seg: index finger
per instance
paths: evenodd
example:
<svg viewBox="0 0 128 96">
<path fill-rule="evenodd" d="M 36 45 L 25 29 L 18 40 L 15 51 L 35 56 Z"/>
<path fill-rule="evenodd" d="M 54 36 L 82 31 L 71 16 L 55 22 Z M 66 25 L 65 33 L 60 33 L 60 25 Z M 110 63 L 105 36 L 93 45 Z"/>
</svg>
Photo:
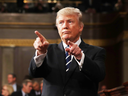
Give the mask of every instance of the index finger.
<svg viewBox="0 0 128 96">
<path fill-rule="evenodd" d="M 69 46 L 72 46 L 74 43 L 70 41 L 67 42 Z"/>
<path fill-rule="evenodd" d="M 41 40 L 43 40 L 41 39 L 46 40 L 44 36 L 40 33 L 37 31 L 35 31 L 35 33 Z"/>
</svg>

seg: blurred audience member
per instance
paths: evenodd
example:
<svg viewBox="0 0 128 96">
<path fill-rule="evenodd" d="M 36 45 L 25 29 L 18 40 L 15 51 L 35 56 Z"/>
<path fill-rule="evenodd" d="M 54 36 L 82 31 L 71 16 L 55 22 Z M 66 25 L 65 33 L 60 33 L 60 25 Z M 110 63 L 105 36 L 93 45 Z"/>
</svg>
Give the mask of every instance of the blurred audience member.
<svg viewBox="0 0 128 96">
<path fill-rule="evenodd" d="M 32 3 L 25 3 L 23 8 L 23 12 L 26 13 L 34 13 L 34 4 Z"/>
<path fill-rule="evenodd" d="M 115 5 L 115 9 L 116 11 L 120 11 L 121 10 L 123 5 L 122 0 L 118 0 L 118 1 Z"/>
<path fill-rule="evenodd" d="M 44 13 L 48 12 L 48 9 L 46 5 L 43 0 L 39 0 L 37 4 L 35 6 L 35 12 L 38 13 Z"/>
<path fill-rule="evenodd" d="M 17 4 L 18 12 L 21 13 L 22 13 L 24 4 L 24 0 L 17 0 Z"/>
<path fill-rule="evenodd" d="M 11 96 L 34 96 L 31 94 L 30 93 L 32 89 L 32 81 L 28 79 L 27 79 L 23 81 L 22 85 L 22 89 L 18 91 L 14 92 L 13 92 Z"/>
<path fill-rule="evenodd" d="M 62 5 L 60 2 L 57 2 L 55 6 L 55 7 L 52 8 L 53 12 L 57 12 L 64 7 Z"/>
<path fill-rule="evenodd" d="M 40 86 L 38 82 L 36 81 L 34 81 L 33 84 L 33 90 L 30 92 L 35 96 L 41 96 Z"/>
<path fill-rule="evenodd" d="M 105 0 L 107 1 L 102 2 L 101 11 L 103 13 L 109 13 L 114 11 L 114 3 L 110 1 L 112 1 L 113 0 L 109 1 Z"/>
<path fill-rule="evenodd" d="M 8 83 L 13 87 L 14 91 L 17 91 L 21 89 L 21 86 L 17 84 L 16 83 L 16 75 L 12 73 L 8 74 L 8 78 L 7 76 L 8 80 Z"/>
<path fill-rule="evenodd" d="M 84 11 L 87 13 L 96 13 L 96 10 L 93 8 L 88 8 L 88 9 Z"/>
<path fill-rule="evenodd" d="M 41 80 L 40 85 L 40 90 L 42 94 L 43 88 L 43 80 Z"/>
<path fill-rule="evenodd" d="M 102 85 L 101 88 L 101 90 L 106 90 L 107 89 L 106 85 Z"/>
<path fill-rule="evenodd" d="M 106 96 L 104 92 L 103 91 L 107 89 L 106 85 L 102 85 L 100 89 L 100 91 L 101 91 L 103 92 L 98 95 L 100 96 Z"/>
<path fill-rule="evenodd" d="M 8 12 L 7 11 L 7 4 L 5 3 L 0 3 L 0 13 Z"/>
<path fill-rule="evenodd" d="M 17 5 L 18 4 L 14 3 L 8 2 L 7 5 L 7 12 L 10 13 L 18 12 Z"/>
<path fill-rule="evenodd" d="M 5 84 L 4 86 L 3 84 L 2 91 L 2 96 L 11 96 L 11 95 L 14 91 L 12 86 L 7 84 Z"/>
</svg>

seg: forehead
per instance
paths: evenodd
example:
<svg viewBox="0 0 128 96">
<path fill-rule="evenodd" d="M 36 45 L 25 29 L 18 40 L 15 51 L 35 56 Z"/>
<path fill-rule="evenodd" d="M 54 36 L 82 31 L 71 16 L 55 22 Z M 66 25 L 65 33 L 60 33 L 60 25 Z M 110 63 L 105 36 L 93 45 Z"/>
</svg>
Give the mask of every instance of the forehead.
<svg viewBox="0 0 128 96">
<path fill-rule="evenodd" d="M 7 88 L 8 87 L 4 85 L 3 88 Z"/>
<path fill-rule="evenodd" d="M 59 21 L 62 20 L 74 20 L 78 18 L 77 15 L 62 15 L 58 16 L 57 20 Z"/>
<path fill-rule="evenodd" d="M 9 77 L 13 77 L 10 73 L 8 76 Z"/>
<path fill-rule="evenodd" d="M 28 86 L 33 84 L 31 83 L 33 82 L 28 82 L 27 84 Z"/>
</svg>

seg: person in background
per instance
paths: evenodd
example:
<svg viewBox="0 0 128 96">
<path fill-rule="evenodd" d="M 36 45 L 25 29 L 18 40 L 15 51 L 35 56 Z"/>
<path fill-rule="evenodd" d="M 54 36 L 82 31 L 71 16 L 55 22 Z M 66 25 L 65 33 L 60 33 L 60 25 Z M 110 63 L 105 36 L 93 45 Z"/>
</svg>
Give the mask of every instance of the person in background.
<svg viewBox="0 0 128 96">
<path fill-rule="evenodd" d="M 24 0 L 16 0 L 18 11 L 20 13 L 22 13 L 23 12 Z"/>
<path fill-rule="evenodd" d="M 40 90 L 42 94 L 43 88 L 43 80 L 41 80 L 40 85 Z"/>
<path fill-rule="evenodd" d="M 0 1 L 0 13 L 6 13 L 7 11 L 7 4 L 5 3 L 1 3 Z"/>
<path fill-rule="evenodd" d="M 122 0 L 118 0 L 116 4 L 115 5 L 114 9 L 116 10 L 114 11 L 121 11 L 121 10 L 123 6 Z"/>
<path fill-rule="evenodd" d="M 55 13 L 59 11 L 59 10 L 63 8 L 62 4 L 59 2 L 57 2 L 55 6 L 52 8 L 53 12 L 55 12 Z"/>
<path fill-rule="evenodd" d="M 34 96 L 41 96 L 40 86 L 38 82 L 36 81 L 34 81 L 33 84 L 33 88 L 31 92 Z"/>
<path fill-rule="evenodd" d="M 48 11 L 47 4 L 43 1 L 45 0 L 38 0 L 38 2 L 39 3 L 35 4 L 35 13 L 47 13 Z"/>
<path fill-rule="evenodd" d="M 22 85 L 22 89 L 18 91 L 14 92 L 13 92 L 11 96 L 33 96 L 35 95 L 31 94 L 30 93 L 32 89 L 32 81 L 28 79 L 27 79 L 23 81 Z"/>
<path fill-rule="evenodd" d="M 107 89 L 106 85 L 102 85 L 101 88 L 101 90 L 106 90 Z"/>
<path fill-rule="evenodd" d="M 14 91 L 12 86 L 7 84 L 4 84 L 2 88 L 2 96 L 11 96 L 11 95 Z"/>
<path fill-rule="evenodd" d="M 42 96 L 97 96 L 98 94 L 98 88 L 99 82 L 103 80 L 105 77 L 105 57 L 106 53 L 104 48 L 87 44 L 85 43 L 81 37 L 82 32 L 84 25 L 82 21 L 82 14 L 78 8 L 70 7 L 66 7 L 61 9 L 57 12 L 56 21 L 56 25 L 57 29 L 62 41 L 60 44 L 49 44 L 48 40 L 40 33 L 37 31 L 34 33 L 38 36 L 35 41 L 33 45 L 36 50 L 35 55 L 32 59 L 30 63 L 29 70 L 29 74 L 35 78 L 43 78 L 43 87 Z"/>
<path fill-rule="evenodd" d="M 16 83 L 16 75 L 13 73 L 9 73 L 7 77 L 8 83 L 13 87 L 14 91 L 17 91 L 21 89 L 21 86 Z"/>
</svg>

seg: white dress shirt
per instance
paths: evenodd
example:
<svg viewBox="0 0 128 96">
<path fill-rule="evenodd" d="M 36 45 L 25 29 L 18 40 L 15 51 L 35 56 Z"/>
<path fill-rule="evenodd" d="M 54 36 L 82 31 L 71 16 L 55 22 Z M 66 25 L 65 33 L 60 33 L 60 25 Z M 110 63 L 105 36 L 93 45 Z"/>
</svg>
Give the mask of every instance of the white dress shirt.
<svg viewBox="0 0 128 96">
<path fill-rule="evenodd" d="M 37 67 L 41 66 L 47 53 L 47 52 L 44 54 L 38 55 L 37 57 L 37 51 L 36 49 L 34 60 L 36 64 Z M 72 60 L 73 58 L 74 57 L 78 64 L 81 71 L 82 66 L 84 62 L 85 54 L 84 55 L 83 51 L 81 51 L 82 55 L 82 57 L 80 61 L 80 62 L 76 59 L 74 55 L 71 55 Z M 80 39 L 76 42 L 74 43 L 77 44 L 79 46 L 81 42 L 81 38 L 78 38 Z M 64 50 L 67 46 L 63 41 L 62 45 L 63 43 L 64 48 Z"/>
<path fill-rule="evenodd" d="M 14 90 L 14 92 L 17 91 L 17 87 L 15 82 L 12 86 Z"/>
</svg>

